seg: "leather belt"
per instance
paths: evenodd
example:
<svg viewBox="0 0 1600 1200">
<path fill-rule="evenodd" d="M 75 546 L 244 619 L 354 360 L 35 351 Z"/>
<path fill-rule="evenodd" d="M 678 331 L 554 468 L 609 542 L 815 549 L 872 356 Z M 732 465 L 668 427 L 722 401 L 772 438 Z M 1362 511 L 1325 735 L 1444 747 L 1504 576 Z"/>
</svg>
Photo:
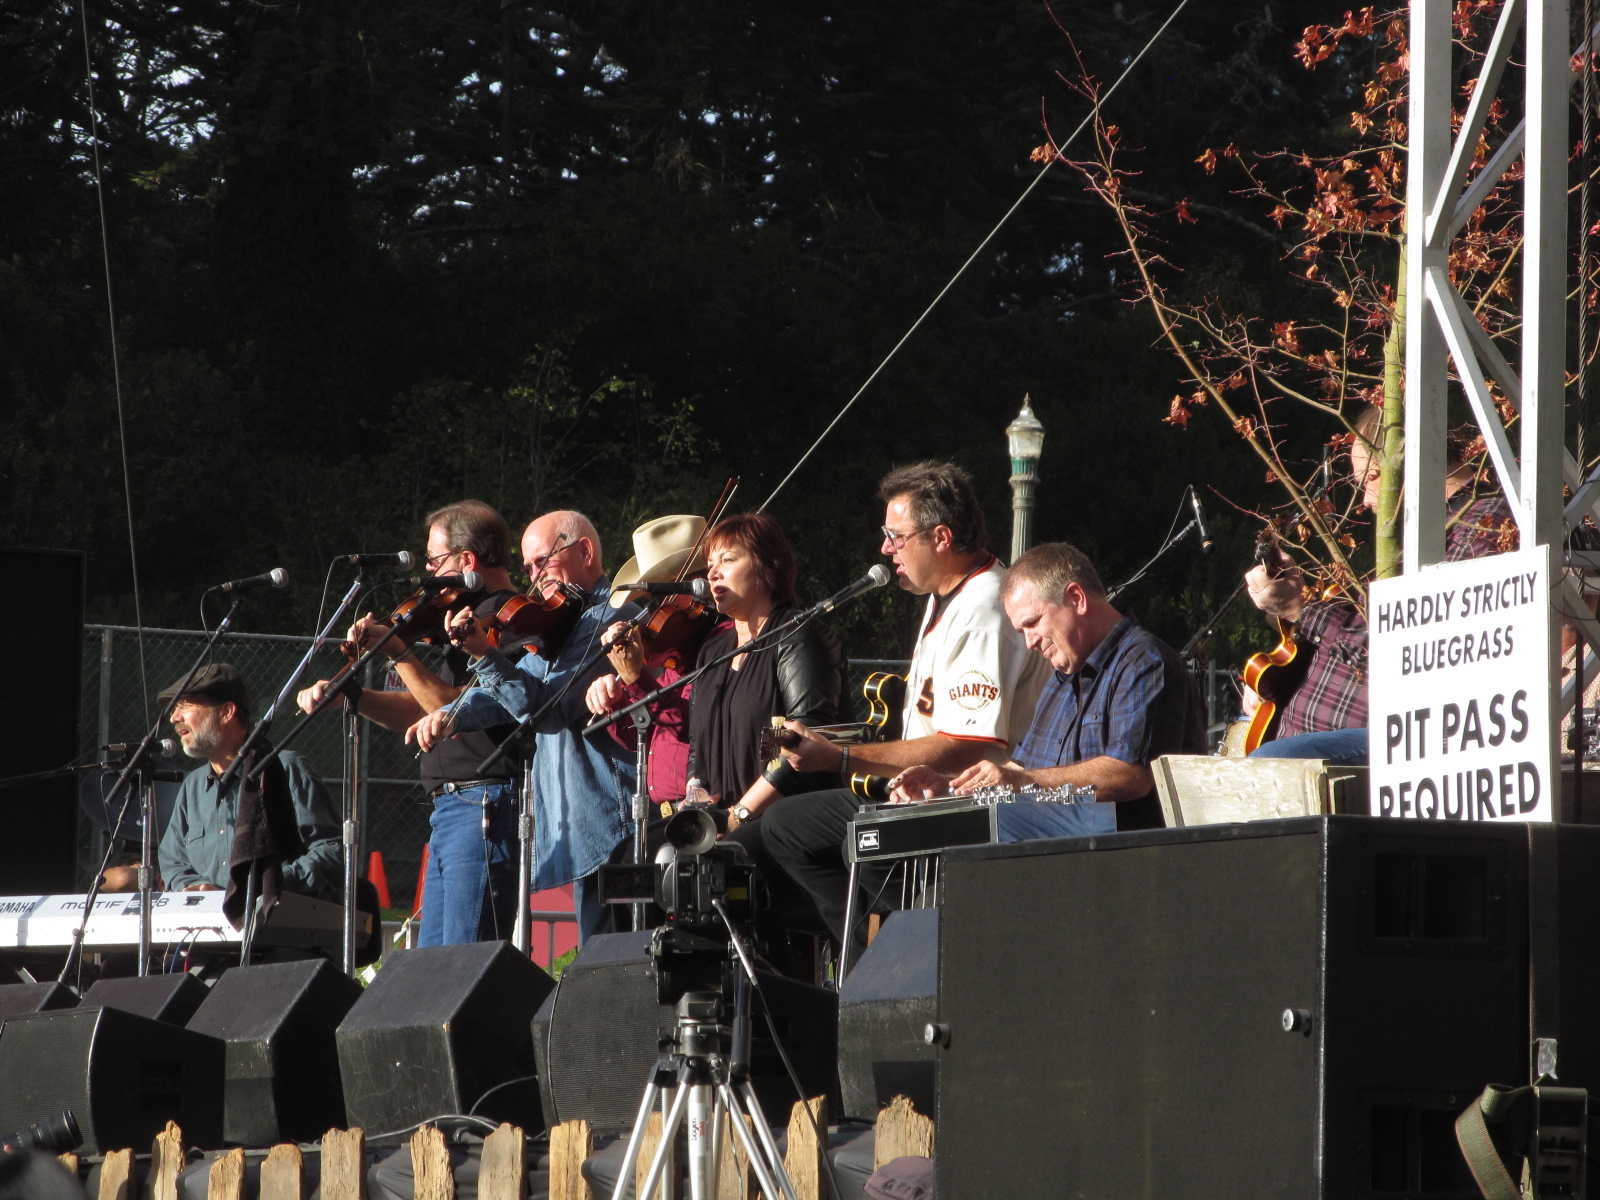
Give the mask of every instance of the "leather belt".
<svg viewBox="0 0 1600 1200">
<path fill-rule="evenodd" d="M 429 793 L 430 799 L 466 790 L 502 785 L 509 785 L 512 781 L 508 778 L 486 778 L 472 780 L 448 782 L 435 789 Z"/>
</svg>

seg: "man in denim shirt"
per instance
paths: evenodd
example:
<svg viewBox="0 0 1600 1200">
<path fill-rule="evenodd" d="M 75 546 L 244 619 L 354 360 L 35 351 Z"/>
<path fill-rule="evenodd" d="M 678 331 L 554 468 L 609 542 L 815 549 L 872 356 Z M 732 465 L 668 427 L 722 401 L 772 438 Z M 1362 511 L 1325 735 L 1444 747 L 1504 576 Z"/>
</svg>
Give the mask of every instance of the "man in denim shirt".
<svg viewBox="0 0 1600 1200">
<path fill-rule="evenodd" d="M 1198 692 L 1176 651 L 1112 606 L 1097 572 L 1082 552 L 1064 542 L 1037 546 L 1011 566 L 1001 595 L 1008 619 L 1032 649 L 1047 659 L 1055 671 L 1041 693 L 1030 730 L 1009 762 L 982 761 L 951 779 L 920 766 L 898 775 L 892 794 L 898 799 L 911 800 L 993 786 L 1045 788 L 1094 785 L 1098 803 L 1114 805 L 1116 830 L 1160 827 L 1163 823 L 1150 762 L 1164 753 L 1204 753 L 1204 725 Z"/>
<path fill-rule="evenodd" d="M 597 653 L 603 629 L 614 620 L 631 618 L 638 610 L 632 604 L 616 610 L 609 605 L 610 582 L 604 574 L 600 539 L 591 522 L 579 512 L 555 511 L 534 519 L 522 536 L 523 565 L 546 598 L 567 592 L 583 609 L 566 641 L 511 663 L 492 646 L 469 609 L 461 611 L 447 623 L 452 640 L 472 655 L 480 685 L 466 692 L 453 709 L 441 709 L 419 720 L 405 735 L 426 750 L 456 732 L 492 727 L 510 717 L 517 721 L 555 702 L 534 728 L 535 890 L 573 882 L 580 940 L 606 928 L 605 913 L 598 892 L 597 870 L 632 832 L 631 798 L 635 785 L 634 754 L 610 737 L 586 737 L 581 731 L 590 719 L 584 696 L 591 681 L 611 669 L 605 654 Z"/>
</svg>

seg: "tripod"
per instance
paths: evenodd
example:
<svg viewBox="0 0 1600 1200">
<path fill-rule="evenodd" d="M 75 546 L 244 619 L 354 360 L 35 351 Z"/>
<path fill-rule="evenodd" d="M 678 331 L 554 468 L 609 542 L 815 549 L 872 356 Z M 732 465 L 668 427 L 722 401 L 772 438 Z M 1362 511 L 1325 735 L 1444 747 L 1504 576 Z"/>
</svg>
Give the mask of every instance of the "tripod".
<svg viewBox="0 0 1600 1200">
<path fill-rule="evenodd" d="M 732 1029 L 722 1023 L 726 1010 L 723 991 L 685 991 L 676 1004 L 676 1026 L 670 1041 L 674 1052 L 664 1055 L 650 1073 L 611 1200 L 621 1200 L 635 1170 L 640 1144 L 652 1108 L 676 1085 L 663 1125 L 662 1138 L 651 1161 L 646 1182 L 637 1193 L 641 1200 L 653 1196 L 668 1165 L 677 1133 L 688 1118 L 687 1168 L 690 1200 L 714 1200 L 721 1158 L 724 1113 L 759 1180 L 763 1196 L 798 1200 L 755 1093 L 749 1074 L 750 1028 L 748 979 L 740 972 L 734 984 L 734 1008 Z M 746 1116 L 754 1127 L 755 1138 L 746 1126 Z"/>
</svg>

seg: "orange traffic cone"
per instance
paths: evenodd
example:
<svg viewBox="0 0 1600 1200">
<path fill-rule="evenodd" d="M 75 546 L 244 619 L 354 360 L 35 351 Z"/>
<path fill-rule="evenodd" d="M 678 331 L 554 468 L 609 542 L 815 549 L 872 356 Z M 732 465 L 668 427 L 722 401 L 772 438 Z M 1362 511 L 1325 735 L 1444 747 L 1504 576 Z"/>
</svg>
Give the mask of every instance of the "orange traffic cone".
<svg viewBox="0 0 1600 1200">
<path fill-rule="evenodd" d="M 367 875 L 369 881 L 375 888 L 381 905 L 385 908 L 392 907 L 382 855 L 380 851 L 374 850 L 370 853 Z"/>
<path fill-rule="evenodd" d="M 419 870 L 413 907 L 413 918 L 422 912 L 425 882 L 429 858 L 429 843 L 424 843 Z"/>
</svg>

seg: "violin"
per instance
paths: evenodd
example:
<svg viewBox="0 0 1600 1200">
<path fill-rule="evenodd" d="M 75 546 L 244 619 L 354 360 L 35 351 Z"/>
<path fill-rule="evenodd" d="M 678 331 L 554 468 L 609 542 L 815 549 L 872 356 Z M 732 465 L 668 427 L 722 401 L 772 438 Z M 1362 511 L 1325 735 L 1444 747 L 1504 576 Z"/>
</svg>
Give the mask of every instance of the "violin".
<svg viewBox="0 0 1600 1200">
<path fill-rule="evenodd" d="M 548 597 L 542 592 L 510 596 L 491 617 L 484 618 L 485 632 L 491 644 L 497 648 L 525 648 L 533 652 L 548 655 L 558 652 L 570 635 L 584 610 L 583 593 L 571 584 L 562 583 Z"/>
<path fill-rule="evenodd" d="M 394 607 L 383 623 L 393 629 L 400 629 L 399 638 L 406 647 L 419 642 L 431 645 L 445 645 L 448 641 L 445 631 L 445 622 L 450 613 L 469 601 L 473 593 L 463 589 L 444 589 L 431 593 L 425 588 L 417 591 Z M 364 648 L 349 639 L 341 642 L 341 649 L 348 660 L 354 663 L 360 656 Z"/>
</svg>

